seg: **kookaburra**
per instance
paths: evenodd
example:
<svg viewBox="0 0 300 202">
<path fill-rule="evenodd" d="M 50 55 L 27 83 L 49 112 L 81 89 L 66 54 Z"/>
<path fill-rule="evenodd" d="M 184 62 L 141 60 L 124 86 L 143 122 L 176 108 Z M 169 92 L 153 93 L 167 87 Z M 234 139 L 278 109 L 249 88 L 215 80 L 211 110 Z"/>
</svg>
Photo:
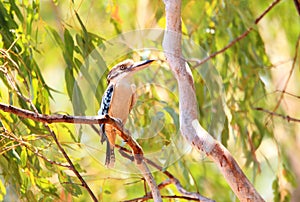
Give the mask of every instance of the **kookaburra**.
<svg viewBox="0 0 300 202">
<path fill-rule="evenodd" d="M 132 108 L 136 101 L 135 89 L 136 88 L 132 81 L 132 77 L 136 72 L 145 68 L 151 64 L 155 60 L 148 60 L 140 62 L 135 62 L 132 60 L 128 59 L 114 66 L 109 73 L 107 77 L 108 86 L 102 98 L 101 106 L 99 112 L 98 110 L 98 115 L 103 115 L 107 114 L 112 117 L 117 118 L 121 120 L 124 125 Z M 115 160 L 114 149 L 116 136 L 119 131 L 112 126 L 108 124 L 100 124 L 100 130 L 102 134 L 101 143 L 107 140 L 106 158 L 105 165 L 110 168 L 114 167 Z"/>
</svg>

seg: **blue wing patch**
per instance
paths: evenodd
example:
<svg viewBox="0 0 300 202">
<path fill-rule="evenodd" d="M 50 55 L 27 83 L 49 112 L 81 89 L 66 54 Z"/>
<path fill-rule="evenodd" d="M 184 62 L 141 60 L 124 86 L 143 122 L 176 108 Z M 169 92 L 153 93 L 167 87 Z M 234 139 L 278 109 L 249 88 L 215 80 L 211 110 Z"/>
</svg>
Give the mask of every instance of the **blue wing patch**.
<svg viewBox="0 0 300 202">
<path fill-rule="evenodd" d="M 102 97 L 101 105 L 99 111 L 98 110 L 98 115 L 104 115 L 108 114 L 112 98 L 113 94 L 114 86 L 112 85 L 110 85 L 106 90 L 103 96 Z M 103 143 L 107 138 L 105 132 L 105 124 L 100 124 L 100 130 L 102 134 L 101 143 Z"/>
<path fill-rule="evenodd" d="M 98 112 L 98 115 L 103 115 L 108 114 L 108 111 L 111 103 L 113 92 L 113 85 L 110 85 L 106 90 L 102 98 L 102 100 L 100 108 Z"/>
</svg>

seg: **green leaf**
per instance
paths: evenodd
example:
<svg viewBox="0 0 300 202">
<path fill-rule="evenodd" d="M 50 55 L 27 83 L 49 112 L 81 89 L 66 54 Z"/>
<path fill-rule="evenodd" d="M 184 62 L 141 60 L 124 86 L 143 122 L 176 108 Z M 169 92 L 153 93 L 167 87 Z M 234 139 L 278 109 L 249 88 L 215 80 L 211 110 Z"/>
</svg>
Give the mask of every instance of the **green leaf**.
<svg viewBox="0 0 300 202">
<path fill-rule="evenodd" d="M 258 149 L 258 148 L 260 145 L 262 141 L 263 137 L 262 133 L 258 133 L 255 131 L 254 131 L 251 136 L 251 139 L 255 150 Z"/>
<path fill-rule="evenodd" d="M 81 91 L 81 90 L 78 85 L 76 81 L 74 84 L 72 98 L 72 102 L 74 113 L 75 115 L 79 115 L 83 116 L 84 115 L 87 108 L 82 94 Z"/>
<path fill-rule="evenodd" d="M 112 192 L 106 189 L 104 192 L 106 194 L 112 194 Z"/>
<path fill-rule="evenodd" d="M 66 60 L 67 64 L 71 66 L 72 63 L 73 65 L 73 56 L 74 46 L 74 42 L 72 37 L 70 33 L 67 29 L 65 29 L 64 34 L 64 39 L 65 43 L 64 45 L 65 49 L 64 56 Z"/>
<path fill-rule="evenodd" d="M 273 194 L 273 201 L 276 202 L 280 202 L 280 195 L 279 186 L 279 182 L 278 177 L 276 177 L 272 184 Z"/>
<path fill-rule="evenodd" d="M 56 194 L 57 190 L 57 189 L 54 184 L 50 183 L 51 182 L 47 179 L 43 178 L 35 178 L 35 182 L 38 187 L 40 188 L 43 193 L 51 194 L 54 195 L 59 196 Z"/>
<path fill-rule="evenodd" d="M 67 125 L 63 124 L 62 123 L 62 127 L 67 130 L 67 131 L 71 138 L 74 142 L 78 142 L 78 141 L 74 135 L 72 131 Z"/>
<path fill-rule="evenodd" d="M 227 147 L 227 143 L 229 139 L 229 129 L 228 122 L 228 118 L 226 117 L 223 130 L 222 129 L 221 141 L 224 146 Z"/>
<path fill-rule="evenodd" d="M 62 171 L 60 171 L 58 175 L 59 180 L 62 185 L 66 190 L 68 192 L 72 194 L 72 195 L 78 197 L 76 196 L 82 195 L 81 187 L 76 184 L 72 182 L 71 177 L 67 175 L 67 174 Z"/>
<path fill-rule="evenodd" d="M 3 201 L 4 197 L 6 194 L 6 189 L 4 185 L 3 184 L 2 180 L 0 180 L 0 200 Z"/>
<path fill-rule="evenodd" d="M 164 111 L 165 109 L 170 115 L 171 116 L 176 127 L 176 131 L 179 131 L 179 117 L 178 113 L 176 113 L 174 109 L 170 107 L 164 107 Z"/>
<path fill-rule="evenodd" d="M 27 164 L 27 154 L 26 149 L 27 148 L 23 147 L 20 155 L 21 165 L 23 167 L 25 167 Z"/>
<path fill-rule="evenodd" d="M 61 49 L 64 49 L 64 44 L 61 37 L 60 36 L 57 31 L 49 26 L 46 26 L 46 28 L 49 32 L 50 30 L 50 32 L 54 38 L 55 42 L 58 44 Z"/>
<path fill-rule="evenodd" d="M 73 70 L 69 68 L 66 68 L 65 71 L 65 80 L 67 89 L 67 93 L 68 93 L 70 99 L 72 100 L 74 85 L 75 79 L 73 74 Z"/>
<path fill-rule="evenodd" d="M 84 34 L 84 37 L 87 38 L 87 33 L 88 33 L 86 28 L 80 17 L 76 11 L 75 10 L 75 14 L 78 21 L 79 22 Z"/>
</svg>

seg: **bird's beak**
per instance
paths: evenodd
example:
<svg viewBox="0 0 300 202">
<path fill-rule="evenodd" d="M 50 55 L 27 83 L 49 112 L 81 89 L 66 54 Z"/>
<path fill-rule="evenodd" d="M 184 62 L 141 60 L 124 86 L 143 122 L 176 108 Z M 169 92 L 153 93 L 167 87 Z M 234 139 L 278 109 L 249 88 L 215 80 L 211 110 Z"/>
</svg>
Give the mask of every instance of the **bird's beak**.
<svg viewBox="0 0 300 202">
<path fill-rule="evenodd" d="M 146 60 L 144 61 L 134 63 L 134 65 L 129 69 L 132 71 L 138 71 L 143 69 L 147 67 L 154 61 L 156 60 Z"/>
</svg>

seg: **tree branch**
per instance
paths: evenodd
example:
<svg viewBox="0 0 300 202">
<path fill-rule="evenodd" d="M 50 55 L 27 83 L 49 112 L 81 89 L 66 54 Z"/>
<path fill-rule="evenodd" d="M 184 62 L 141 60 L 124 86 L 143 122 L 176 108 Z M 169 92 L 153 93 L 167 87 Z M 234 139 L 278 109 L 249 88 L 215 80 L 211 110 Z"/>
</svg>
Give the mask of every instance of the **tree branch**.
<svg viewBox="0 0 300 202">
<path fill-rule="evenodd" d="M 11 86 L 14 90 L 17 95 L 26 102 L 28 102 L 32 108 L 34 112 L 28 111 L 30 110 L 19 109 L 15 107 L 0 103 L 0 109 L 6 112 L 16 113 L 15 114 L 24 118 L 32 118 L 33 120 L 37 119 L 41 119 L 45 118 L 44 115 L 39 114 L 37 109 L 33 103 L 32 100 L 23 95 L 18 89 L 15 84 L 14 80 L 10 77 L 6 68 L 0 68 L 0 72 L 1 70 L 5 75 L 7 79 Z M 46 129 L 47 129 L 54 140 L 60 151 L 63 155 L 64 157 L 67 161 L 69 165 L 69 169 L 75 174 L 82 184 L 82 186 L 86 189 L 93 200 L 94 202 L 98 201 L 96 197 L 88 185 L 80 174 L 75 167 L 73 163 L 61 145 L 56 136 L 56 135 L 47 124 L 45 121 L 41 121 Z"/>
<path fill-rule="evenodd" d="M 218 142 L 207 132 L 202 128 L 198 121 L 197 106 L 198 108 L 196 97 L 194 83 L 190 68 L 188 66 L 182 58 L 181 43 L 181 0 L 164 0 L 166 16 L 166 30 L 163 43 L 163 47 L 165 52 L 166 58 L 173 73 L 178 82 L 179 94 L 179 103 L 180 129 L 182 134 L 189 143 L 198 150 L 205 152 L 217 165 L 233 191 L 239 199 L 241 201 L 258 201 L 256 202 L 264 201 L 262 197 L 257 192 L 240 168 L 237 163 L 226 148 Z"/>
<path fill-rule="evenodd" d="M 75 168 L 67 154 L 59 142 L 55 134 L 47 124 L 48 123 L 67 123 L 90 124 L 98 124 L 103 123 L 110 124 L 120 131 L 120 135 L 123 140 L 130 146 L 133 152 L 136 165 L 146 180 L 151 190 L 154 201 L 161 201 L 161 197 L 158 188 L 154 179 L 147 166 L 143 160 L 143 150 L 139 145 L 131 136 L 128 130 L 124 128 L 122 123 L 117 119 L 113 118 L 108 115 L 100 116 L 94 116 L 84 117 L 80 116 L 58 115 L 45 115 L 22 109 L 12 106 L 6 104 L 0 103 L 0 110 L 11 113 L 23 118 L 28 118 L 35 121 L 39 122 L 43 122 L 45 126 L 50 133 L 63 155 L 69 163 L 71 169 L 75 174 L 81 182 L 83 187 L 87 189 L 94 201 L 97 201 L 97 199 L 89 188 L 86 183 L 82 177 Z"/>
<path fill-rule="evenodd" d="M 73 163 L 68 155 L 65 151 L 64 149 L 58 140 L 56 135 L 52 129 L 46 124 L 43 124 L 50 133 L 55 142 L 59 149 L 62 154 L 67 161 L 69 165 L 70 170 L 73 172 L 80 181 L 82 186 L 86 189 L 93 200 L 94 202 L 98 202 L 98 200 L 97 198 L 92 191 L 88 185 L 80 174 L 75 167 Z"/>
<path fill-rule="evenodd" d="M 171 196 L 162 196 L 162 198 L 169 199 L 184 199 L 188 201 L 199 201 L 198 199 L 185 196 L 180 196 L 175 195 Z M 125 202 L 131 202 L 144 201 L 154 198 L 150 195 L 148 195 L 141 197 L 132 199 L 130 200 L 122 201 Z"/>
<path fill-rule="evenodd" d="M 168 171 L 164 169 L 153 161 L 145 157 L 143 157 L 144 161 L 148 164 L 152 166 L 166 175 L 169 179 L 163 182 L 158 185 L 158 188 L 161 189 L 169 185 L 170 184 L 174 184 L 179 192 L 184 196 L 189 198 L 192 199 L 196 199 L 197 201 L 204 202 L 214 202 L 214 200 L 212 200 L 203 196 L 198 193 L 192 192 L 190 192 L 184 189 L 179 180 L 172 174 Z M 122 156 L 130 160 L 133 160 L 132 156 L 126 154 L 131 152 L 125 148 L 118 145 L 115 146 L 120 149 L 120 152 Z M 150 195 L 151 194 L 146 194 L 146 196 Z"/>
<path fill-rule="evenodd" d="M 292 65 L 290 70 L 289 73 L 288 77 L 282 90 L 281 91 L 280 97 L 276 105 L 273 109 L 272 111 L 275 112 L 278 108 L 280 105 L 282 101 L 286 90 L 289 82 L 296 66 L 296 64 L 298 53 L 300 42 L 300 35 L 299 33 L 295 48 L 295 54 L 294 56 Z"/>
<path fill-rule="evenodd" d="M 282 117 L 280 118 L 287 120 L 289 122 L 293 121 L 294 122 L 299 122 L 300 124 L 300 119 L 295 118 L 291 117 L 288 115 L 284 115 L 271 111 L 268 110 L 260 107 L 257 107 L 253 108 L 253 109 L 264 112 L 272 116 Z"/>
<path fill-rule="evenodd" d="M 255 27 L 249 27 L 246 31 L 232 41 L 224 47 L 221 49 L 215 52 L 203 59 L 202 60 L 193 58 L 194 59 L 186 60 L 188 61 L 192 61 L 197 63 L 191 67 L 192 69 L 197 67 L 203 64 L 209 60 L 213 58 L 219 54 L 223 53 L 224 52 L 242 39 L 246 37 L 254 28 Z M 277 4 L 281 1 L 279 0 L 275 0 L 275 1 L 270 4 L 270 5 L 260 16 L 255 19 L 254 23 L 257 24 L 258 24 L 263 17 Z"/>
<path fill-rule="evenodd" d="M 60 115 L 62 114 L 50 115 L 38 114 L 29 110 L 26 110 L 2 103 L 0 103 L 0 108 L 2 111 L 12 113 L 20 117 L 25 118 L 26 118 L 39 122 L 51 124 L 52 123 L 68 123 L 89 124 L 93 124 L 108 123 L 112 121 L 110 117 L 100 116 L 90 116 L 88 117 L 78 116 Z"/>
</svg>

